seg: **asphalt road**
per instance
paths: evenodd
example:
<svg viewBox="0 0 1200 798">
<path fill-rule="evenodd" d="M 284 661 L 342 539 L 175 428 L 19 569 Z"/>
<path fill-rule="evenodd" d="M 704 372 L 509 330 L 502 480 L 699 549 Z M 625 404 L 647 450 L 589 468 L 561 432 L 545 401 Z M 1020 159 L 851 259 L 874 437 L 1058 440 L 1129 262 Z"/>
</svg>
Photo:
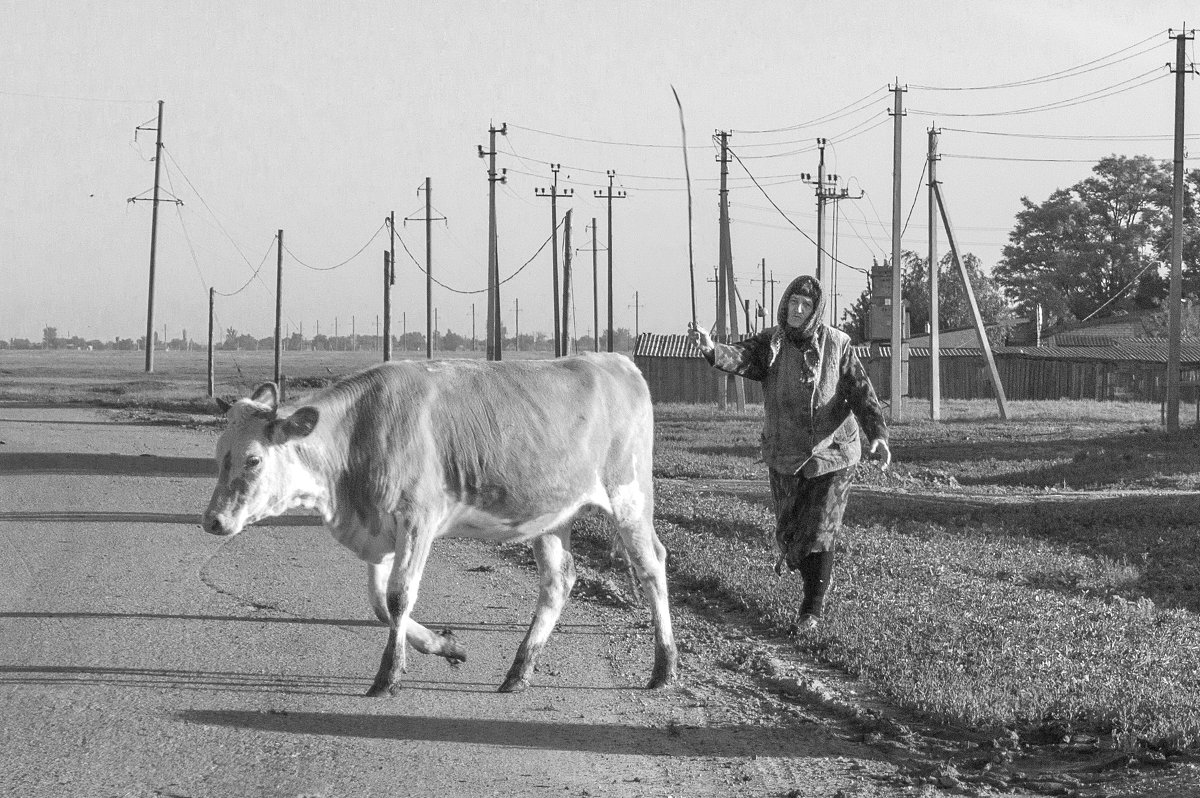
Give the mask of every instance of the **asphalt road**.
<svg viewBox="0 0 1200 798">
<path fill-rule="evenodd" d="M 227 540 L 205 535 L 197 523 L 213 486 L 211 455 L 216 432 L 120 421 L 102 410 L 0 406 L 0 796 L 177 796 L 215 798 L 227 796 L 734 795 L 869 796 L 903 794 L 867 776 L 890 769 L 870 748 L 835 739 L 816 726 L 807 734 L 756 716 L 753 698 L 722 694 L 683 658 L 682 686 L 664 691 L 641 690 L 650 670 L 652 647 L 647 613 L 578 599 L 569 603 L 529 692 L 496 694 L 537 597 L 533 572 L 519 551 L 460 541 L 439 541 L 427 569 L 416 617 L 433 628 L 452 627 L 469 648 L 469 662 L 453 670 L 441 659 L 412 654 L 404 694 L 390 699 L 364 698 L 387 635 L 366 607 L 365 569 L 310 516 L 277 518 Z"/>
</svg>

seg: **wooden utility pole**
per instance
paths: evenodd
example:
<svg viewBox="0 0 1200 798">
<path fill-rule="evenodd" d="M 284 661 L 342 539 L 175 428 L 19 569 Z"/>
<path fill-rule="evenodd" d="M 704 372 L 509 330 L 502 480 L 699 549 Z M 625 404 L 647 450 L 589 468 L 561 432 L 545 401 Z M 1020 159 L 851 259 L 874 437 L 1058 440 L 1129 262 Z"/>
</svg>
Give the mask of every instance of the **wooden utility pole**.
<svg viewBox="0 0 1200 798">
<path fill-rule="evenodd" d="M 614 193 L 613 186 L 615 170 L 607 170 L 609 184 L 606 192 L 599 190 L 594 191 L 594 197 L 607 199 L 608 240 L 607 244 L 608 260 L 607 313 L 607 352 L 614 352 L 613 305 L 613 259 L 612 200 L 626 198 L 626 193 L 623 189 Z"/>
<path fill-rule="evenodd" d="M 214 349 L 214 319 L 215 289 L 210 287 L 209 291 L 208 336 L 207 361 L 207 396 L 211 399 L 214 395 L 215 388 Z"/>
<path fill-rule="evenodd" d="M 940 357 L 939 306 L 940 302 L 939 281 L 939 265 L 937 253 L 937 227 L 936 166 L 939 159 L 937 153 L 938 135 L 940 131 L 931 126 L 928 131 L 928 212 L 929 266 L 930 348 L 930 418 L 934 421 L 940 421 Z"/>
<path fill-rule="evenodd" d="M 901 260 L 901 179 L 902 145 L 903 94 L 907 89 L 899 85 L 898 81 L 890 89 L 894 95 L 894 106 L 891 112 L 894 122 L 893 163 L 892 243 L 892 294 L 889 421 L 895 423 L 903 419 L 902 402 L 903 384 L 902 357 L 903 337 L 903 314 Z"/>
<path fill-rule="evenodd" d="M 281 348 L 283 262 L 282 254 L 283 250 L 284 233 L 281 228 L 277 233 L 277 278 L 275 323 L 274 334 L 275 338 L 274 347 L 274 382 L 279 385 L 281 377 Z"/>
<path fill-rule="evenodd" d="M 160 201 L 160 175 L 161 169 L 163 112 L 164 102 L 160 100 L 158 104 L 156 131 L 155 164 L 153 189 L 151 198 L 152 210 L 147 309 L 145 371 L 148 373 L 153 371 L 154 357 L 154 303 L 158 214 L 158 208 Z M 134 203 L 147 200 L 139 197 L 131 197 L 127 202 Z M 137 131 L 147 131 L 151 129 L 145 126 L 138 126 L 135 130 L 135 139 Z M 170 199 L 177 204 L 183 204 L 179 199 Z"/>
<path fill-rule="evenodd" d="M 1176 74 L 1175 102 L 1172 213 L 1173 217 L 1171 267 L 1169 289 L 1169 305 L 1168 356 L 1166 382 L 1166 422 L 1169 433 L 1179 432 L 1179 409 L 1181 342 L 1182 266 L 1182 235 L 1184 208 L 1185 75 L 1195 71 L 1193 66 L 1186 64 L 1185 42 L 1194 38 L 1194 33 L 1185 29 L 1179 32 L 1169 31 L 1169 35 L 1176 40 L 1176 62 L 1172 71 Z"/>
<path fill-rule="evenodd" d="M 719 218 L 719 260 L 720 266 L 718 292 L 720 305 L 718 311 L 718 335 L 725 344 L 738 340 L 737 308 L 738 304 L 734 280 L 729 223 L 727 178 L 729 160 L 727 131 L 719 131 L 720 151 L 718 159 L 720 163 Z M 727 405 L 727 390 L 732 386 L 737 410 L 744 411 L 745 403 L 745 389 L 741 379 L 730 375 L 722 375 L 718 380 L 718 404 L 723 410 Z"/>
<path fill-rule="evenodd" d="M 519 298 L 514 298 L 514 317 L 516 334 L 514 339 L 515 343 L 515 347 L 517 351 L 520 351 L 519 338 L 520 338 L 519 327 Z"/>
<path fill-rule="evenodd" d="M 542 197 L 549 197 L 551 201 L 552 243 L 552 282 L 555 353 L 556 357 L 564 353 L 566 348 L 563 342 L 566 332 L 560 321 L 558 243 L 557 198 L 570 198 L 573 194 L 573 189 L 567 189 L 560 193 L 558 189 L 558 173 L 562 165 L 553 163 L 549 165 L 553 175 L 552 185 L 548 190 L 542 187 L 535 187 L 535 196 Z M 565 310 L 562 317 L 565 318 Z"/>
<path fill-rule="evenodd" d="M 471 348 L 472 352 L 476 350 L 476 312 L 475 303 L 471 303 L 472 331 Z"/>
<path fill-rule="evenodd" d="M 564 356 L 569 355 L 569 342 L 572 337 L 570 333 L 570 314 L 572 270 L 571 229 L 572 210 L 568 210 L 564 218 L 564 248 L 562 298 L 562 326 L 561 349 L 559 353 Z"/>
<path fill-rule="evenodd" d="M 383 359 L 385 363 L 391 360 L 390 326 L 391 322 L 391 293 L 390 288 L 393 268 L 392 263 L 392 256 L 390 252 L 385 250 L 384 255 L 383 285 L 384 297 L 383 311 L 384 323 L 384 342 Z"/>
<path fill-rule="evenodd" d="M 500 305 L 500 288 L 498 258 L 496 206 L 496 182 L 506 183 L 506 169 L 497 174 L 495 163 L 495 134 L 507 135 L 506 123 L 499 129 L 489 126 L 489 148 L 486 154 L 481 145 L 478 150 L 480 159 L 487 156 L 489 160 L 488 172 L 489 190 L 489 238 L 487 336 L 487 360 L 502 360 L 502 348 L 503 344 Z"/>
<path fill-rule="evenodd" d="M 978 306 L 968 273 L 962 261 L 956 239 L 948 215 L 939 183 L 933 183 L 933 189 L 947 237 L 951 255 L 961 278 L 971 311 L 979 345 L 985 359 L 990 379 L 996 395 L 1001 420 L 1007 420 L 1006 395 L 996 365 L 991 346 Z"/>
<path fill-rule="evenodd" d="M 596 218 L 592 216 L 591 225 L 592 238 L 593 282 L 593 334 L 594 352 L 599 352 L 599 308 L 598 285 L 598 253 L 596 235 Z"/>
</svg>

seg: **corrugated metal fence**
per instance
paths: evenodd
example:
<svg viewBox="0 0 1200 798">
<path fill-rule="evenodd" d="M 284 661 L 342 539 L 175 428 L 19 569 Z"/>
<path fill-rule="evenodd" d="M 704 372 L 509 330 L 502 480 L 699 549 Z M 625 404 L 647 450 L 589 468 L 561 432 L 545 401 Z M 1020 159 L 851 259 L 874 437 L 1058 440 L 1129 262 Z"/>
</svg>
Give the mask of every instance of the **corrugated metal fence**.
<svg viewBox="0 0 1200 798">
<path fill-rule="evenodd" d="M 1125 341 L 1112 346 L 1076 347 L 999 347 L 993 352 L 1008 399 L 1071 399 L 1164 401 L 1165 393 L 1166 341 Z M 655 402 L 713 403 L 724 375 L 715 371 L 683 336 L 642 335 L 637 342 L 633 358 L 648 381 Z M 984 361 L 977 349 L 942 349 L 940 360 L 941 396 L 946 399 L 980 399 L 995 398 Z M 890 346 L 856 347 L 878 393 L 886 397 L 890 392 Z M 907 395 L 920 399 L 929 397 L 930 351 L 927 347 L 909 349 Z M 1184 399 L 1194 401 L 1200 380 L 1200 344 L 1188 342 L 1182 346 L 1181 369 Z M 762 403 L 762 393 L 759 384 L 745 381 L 747 402 Z"/>
</svg>

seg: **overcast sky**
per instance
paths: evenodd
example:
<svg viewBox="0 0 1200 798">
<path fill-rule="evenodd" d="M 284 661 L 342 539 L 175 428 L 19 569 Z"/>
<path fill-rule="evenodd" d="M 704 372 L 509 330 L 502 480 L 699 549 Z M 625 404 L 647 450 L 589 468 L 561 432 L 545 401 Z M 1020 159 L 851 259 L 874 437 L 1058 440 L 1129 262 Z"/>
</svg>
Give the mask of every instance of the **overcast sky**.
<svg viewBox="0 0 1200 798">
<path fill-rule="evenodd" d="M 890 253 L 893 136 L 889 84 L 904 84 L 902 216 L 915 206 L 902 246 L 926 250 L 926 198 L 920 187 L 929 125 L 943 127 L 938 173 L 962 247 L 993 267 L 1024 195 L 1036 201 L 1087 176 L 1095 159 L 1113 153 L 1172 157 L 1174 44 L 1166 30 L 1195 22 L 1176 0 L 1041 2 L 480 2 L 4 2 L 0 7 L 0 337 L 40 340 L 44 325 L 87 338 L 138 337 L 145 332 L 151 206 L 127 199 L 151 196 L 154 134 L 157 100 L 165 101 L 162 194 L 184 202 L 160 205 L 155 325 L 160 334 L 206 336 L 208 287 L 236 296 L 217 298 L 218 325 L 265 337 L 274 329 L 275 230 L 285 230 L 284 325 L 305 331 L 374 333 L 381 306 L 383 219 L 423 216 L 425 177 L 434 187 L 433 265 L 439 328 L 470 334 L 472 302 L 482 338 L 486 298 L 487 283 L 487 165 L 476 155 L 492 124 L 509 126 L 496 145 L 509 180 L 498 192 L 500 275 L 507 278 L 527 262 L 550 233 L 550 201 L 534 194 L 551 183 L 550 163 L 560 163 L 559 189 L 575 189 L 557 208 L 573 209 L 572 246 L 590 248 L 592 217 L 598 217 L 600 246 L 606 241 L 605 203 L 592 196 L 611 168 L 628 197 L 614 202 L 615 324 L 634 329 L 634 292 L 640 294 L 640 331 L 682 332 L 689 317 L 687 192 L 673 84 L 685 109 L 693 190 L 696 290 L 701 322 L 711 323 L 717 244 L 717 179 L 713 131 L 730 130 L 732 250 L 741 295 L 760 297 L 760 261 L 782 282 L 815 269 L 815 247 L 791 225 L 816 236 L 814 191 L 798 175 L 817 172 L 816 138 L 828 138 L 827 166 L 859 200 L 841 202 L 837 255 L 859 269 Z M 503 318 L 511 333 L 518 299 L 521 332 L 552 329 L 548 248 L 502 288 Z M 399 244 L 394 331 L 424 329 L 424 277 Z M 577 335 L 592 331 L 591 252 L 575 253 Z M 396 225 L 413 256 L 425 265 L 425 223 Z M 851 303 L 866 285 L 861 272 L 839 270 L 840 303 Z M 600 253 L 602 325 L 606 254 Z"/>
</svg>

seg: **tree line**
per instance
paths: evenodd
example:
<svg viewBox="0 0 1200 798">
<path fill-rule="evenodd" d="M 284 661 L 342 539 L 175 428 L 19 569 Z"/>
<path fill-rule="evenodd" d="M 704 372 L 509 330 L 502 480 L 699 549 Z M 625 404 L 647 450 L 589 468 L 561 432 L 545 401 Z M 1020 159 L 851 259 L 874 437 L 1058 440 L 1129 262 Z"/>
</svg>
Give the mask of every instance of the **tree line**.
<svg viewBox="0 0 1200 798">
<path fill-rule="evenodd" d="M 1000 260 L 988 276 L 977 256 L 965 252 L 963 259 L 985 323 L 1032 316 L 1039 305 L 1047 325 L 1164 307 L 1168 295 L 1172 232 L 1172 163 L 1143 156 L 1112 156 L 1099 160 L 1088 177 L 1068 187 L 1057 189 L 1041 204 L 1024 197 Z M 1185 171 L 1182 261 L 1183 297 L 1195 301 L 1200 295 L 1200 170 Z M 924 333 L 929 321 L 929 258 L 907 250 L 901 255 L 902 295 L 908 303 L 912 333 Z M 960 278 L 948 254 L 939 259 L 939 330 L 970 328 L 972 319 Z M 864 339 L 870 296 L 869 287 L 844 314 L 839 326 L 858 340 Z M 1200 335 L 1200 327 L 1188 320 L 1190 331 Z"/>
</svg>

